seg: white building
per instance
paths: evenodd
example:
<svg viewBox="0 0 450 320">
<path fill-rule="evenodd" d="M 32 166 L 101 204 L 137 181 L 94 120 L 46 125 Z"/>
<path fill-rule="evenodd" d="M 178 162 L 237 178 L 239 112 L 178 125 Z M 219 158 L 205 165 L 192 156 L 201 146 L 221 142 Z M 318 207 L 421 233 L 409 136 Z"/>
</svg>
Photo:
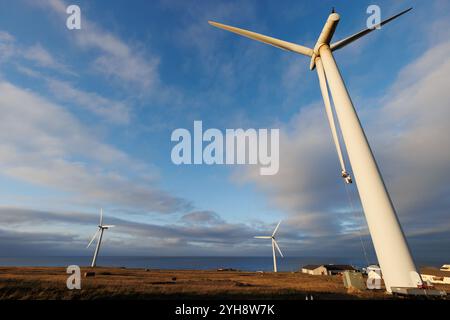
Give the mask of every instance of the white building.
<svg viewBox="0 0 450 320">
<path fill-rule="evenodd" d="M 304 273 L 312 275 L 327 275 L 327 269 L 322 265 L 307 265 L 302 267 L 302 273 Z"/>
<path fill-rule="evenodd" d="M 440 269 L 441 271 L 445 271 L 450 272 L 450 264 L 444 264 Z"/>
<path fill-rule="evenodd" d="M 303 266 L 301 270 L 303 274 L 304 273 L 314 275 L 332 275 L 343 274 L 345 270 L 346 271 L 355 271 L 357 270 L 353 267 L 349 265 L 325 264 L 327 265 L 309 265 Z"/>
<path fill-rule="evenodd" d="M 421 271 L 421 276 L 423 280 L 423 281 L 428 282 L 435 284 L 450 284 L 450 270 L 449 270 L 443 267 L 447 266 L 448 267 L 450 265 L 444 265 L 440 270 L 436 268 L 423 268 Z M 443 271 L 443 269 L 447 270 L 449 271 Z"/>
</svg>

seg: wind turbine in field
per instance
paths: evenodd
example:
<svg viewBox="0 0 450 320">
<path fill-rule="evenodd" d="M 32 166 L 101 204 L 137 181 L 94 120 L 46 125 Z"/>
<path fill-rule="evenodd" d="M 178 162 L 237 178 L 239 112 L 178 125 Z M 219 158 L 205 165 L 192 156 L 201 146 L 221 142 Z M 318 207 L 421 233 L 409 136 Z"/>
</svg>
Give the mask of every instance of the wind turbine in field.
<svg viewBox="0 0 450 320">
<path fill-rule="evenodd" d="M 273 232 L 271 236 L 256 236 L 253 238 L 264 239 L 271 239 L 273 256 L 274 272 L 277 272 L 277 267 L 276 254 L 275 247 L 281 256 L 282 257 L 284 257 L 276 241 L 275 236 L 281 223 L 281 220 L 277 225 Z"/>
<path fill-rule="evenodd" d="M 329 15 L 314 47 L 312 48 L 281 40 L 246 30 L 210 21 L 211 25 L 282 49 L 311 57 L 310 70 L 316 69 L 329 121 L 342 169 L 342 176 L 347 184 L 353 182 L 345 167 L 336 130 L 336 125 L 340 128 L 354 176 L 369 229 L 386 286 L 387 292 L 412 292 L 414 288 L 423 288 L 424 285 L 414 263 L 406 240 L 394 208 L 375 159 L 333 55 L 334 51 L 340 49 L 411 10 L 409 8 L 373 26 L 336 42 L 330 43 L 340 18 L 339 14 L 333 12 Z M 337 119 L 335 123 L 331 106 L 329 91 L 333 100 Z"/>
<path fill-rule="evenodd" d="M 114 227 L 116 226 L 112 225 L 103 225 L 103 211 L 101 208 L 100 213 L 100 219 L 97 231 L 94 234 L 92 238 L 87 246 L 88 249 L 93 242 L 98 236 L 98 238 L 97 243 L 91 265 L 91 267 L 95 267 L 102 239 L 104 230 Z"/>
</svg>

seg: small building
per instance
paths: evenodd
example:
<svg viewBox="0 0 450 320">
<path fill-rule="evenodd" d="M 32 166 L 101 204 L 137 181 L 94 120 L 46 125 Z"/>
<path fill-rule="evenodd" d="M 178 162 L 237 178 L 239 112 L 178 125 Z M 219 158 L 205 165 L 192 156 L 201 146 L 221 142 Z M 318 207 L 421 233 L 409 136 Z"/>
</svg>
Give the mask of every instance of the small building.
<svg viewBox="0 0 450 320">
<path fill-rule="evenodd" d="M 325 264 L 327 265 L 307 265 L 302 267 L 302 273 L 304 273 L 314 275 L 333 275 L 342 274 L 346 271 L 355 271 L 357 270 L 353 267 L 349 265 L 348 265 L 347 265 Z"/>
<path fill-rule="evenodd" d="M 443 271 L 450 272 L 450 264 L 444 264 L 440 269 L 440 271 Z"/>
<path fill-rule="evenodd" d="M 327 275 L 328 273 L 326 268 L 322 265 L 307 265 L 302 267 L 302 273 L 304 273 L 312 275 Z"/>
<path fill-rule="evenodd" d="M 450 284 L 450 272 L 448 271 L 443 271 L 436 268 L 428 268 L 430 267 L 421 269 L 421 276 L 423 281 L 432 283 L 433 284 Z"/>
<path fill-rule="evenodd" d="M 346 271 L 357 271 L 353 266 L 349 265 L 343 265 L 327 264 L 329 265 L 325 265 L 325 267 L 327 270 L 329 275 L 341 275 Z"/>
</svg>

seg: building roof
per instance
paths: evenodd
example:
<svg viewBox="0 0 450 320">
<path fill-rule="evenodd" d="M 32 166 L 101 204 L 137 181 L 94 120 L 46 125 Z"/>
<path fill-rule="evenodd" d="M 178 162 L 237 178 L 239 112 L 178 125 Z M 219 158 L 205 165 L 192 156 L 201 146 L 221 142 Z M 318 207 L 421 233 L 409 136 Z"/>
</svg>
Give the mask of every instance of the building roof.
<svg viewBox="0 0 450 320">
<path fill-rule="evenodd" d="M 323 266 L 324 265 L 306 265 L 302 267 L 302 269 L 313 270 Z"/>
<path fill-rule="evenodd" d="M 342 271 L 349 270 L 356 270 L 353 266 L 349 265 L 344 265 L 332 264 L 328 264 L 323 266 L 328 270 Z"/>
<path fill-rule="evenodd" d="M 443 271 L 448 271 L 446 272 L 450 271 L 450 264 L 445 264 L 441 266 L 440 270 Z"/>
<path fill-rule="evenodd" d="M 324 267 L 325 268 L 329 271 L 329 270 L 340 271 L 351 270 L 355 270 L 355 268 L 349 265 L 331 264 L 323 264 L 321 265 L 306 265 L 301 268 L 303 269 L 312 270 L 316 269 L 320 267 Z"/>
<path fill-rule="evenodd" d="M 426 275 L 436 276 L 443 277 L 450 277 L 450 272 L 446 271 L 443 271 L 436 268 L 430 267 L 425 267 L 420 270 L 421 272 L 419 273 Z"/>
</svg>

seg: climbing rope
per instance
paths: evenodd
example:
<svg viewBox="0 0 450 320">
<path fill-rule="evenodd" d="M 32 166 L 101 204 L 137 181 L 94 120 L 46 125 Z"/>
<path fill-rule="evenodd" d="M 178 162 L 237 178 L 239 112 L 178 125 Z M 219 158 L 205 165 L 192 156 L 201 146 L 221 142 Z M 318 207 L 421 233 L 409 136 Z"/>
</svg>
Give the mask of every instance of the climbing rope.
<svg viewBox="0 0 450 320">
<path fill-rule="evenodd" d="M 351 176 L 346 169 L 345 163 L 341 147 L 337 129 L 332 108 L 328 90 L 328 86 L 326 81 L 326 77 L 320 57 L 317 57 L 315 61 L 319 80 L 320 88 L 321 89 L 328 121 L 331 129 L 333 138 L 338 156 L 341 168 L 341 176 L 345 182 L 345 186 L 347 197 L 351 207 L 354 216 L 355 222 L 358 219 L 354 205 L 352 199 L 350 192 L 349 185 L 353 183 Z M 358 233 L 360 241 L 363 251 L 364 255 L 367 265 L 369 265 L 369 262 L 366 250 L 362 236 L 361 228 L 358 228 Z"/>
<path fill-rule="evenodd" d="M 345 185 L 345 186 L 347 197 L 351 206 L 351 210 L 352 210 L 355 221 L 359 220 L 358 219 L 357 213 L 353 204 L 352 198 L 350 192 L 350 188 L 347 182 Z M 369 261 L 367 253 L 363 239 L 361 230 L 361 226 L 360 225 L 357 229 L 359 238 L 363 251 L 364 256 L 366 263 L 367 266 L 369 266 Z"/>
</svg>

